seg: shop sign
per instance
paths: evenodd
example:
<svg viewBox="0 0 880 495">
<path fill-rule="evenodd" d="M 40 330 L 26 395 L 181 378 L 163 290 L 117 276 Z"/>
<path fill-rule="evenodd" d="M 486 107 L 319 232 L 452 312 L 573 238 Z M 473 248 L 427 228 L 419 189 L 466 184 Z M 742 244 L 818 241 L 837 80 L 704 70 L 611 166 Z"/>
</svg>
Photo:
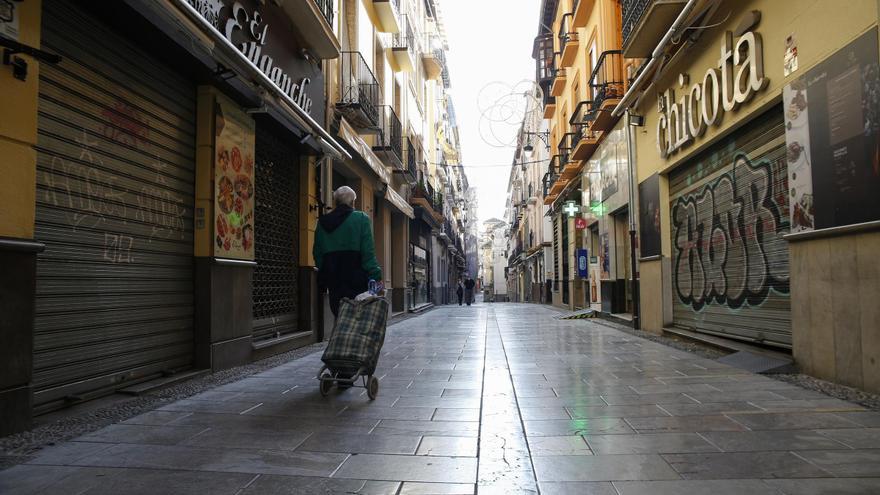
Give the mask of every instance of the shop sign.
<svg viewBox="0 0 880 495">
<path fill-rule="evenodd" d="M 660 156 L 665 159 L 704 134 L 708 127 L 720 125 L 724 113 L 732 111 L 753 97 L 755 93 L 767 87 L 769 80 L 764 74 L 762 37 L 756 32 L 746 32 L 734 41 L 732 32 L 727 31 L 716 67 L 709 68 L 701 78 L 687 89 L 690 77 L 686 74 L 679 74 L 679 87 L 682 91 L 681 97 L 677 97 L 675 89 L 670 88 L 658 96 L 658 107 L 660 114 L 657 129 L 657 139 Z"/>
<path fill-rule="evenodd" d="M 255 136 L 255 125 L 252 118 L 226 98 L 218 95 L 214 103 L 214 133 L 215 225 L 214 252 L 216 257 L 246 260 L 255 260 L 254 242 L 255 238 L 254 226 L 255 192 L 254 184 Z"/>
<path fill-rule="evenodd" d="M 575 218 L 575 228 L 578 230 L 582 230 L 586 228 L 587 224 L 586 219 L 581 217 L 577 217 L 579 218 Z"/>
<path fill-rule="evenodd" d="M 582 278 L 588 278 L 588 249 L 577 249 L 576 253 L 578 276 Z"/>
<path fill-rule="evenodd" d="M 567 201 L 561 210 L 569 217 L 575 217 L 579 213 L 580 209 L 575 201 Z"/>
<path fill-rule="evenodd" d="M 299 37 L 293 30 L 285 12 L 278 5 L 257 0 L 188 0 L 191 5 L 228 40 L 234 45 L 284 93 L 288 96 L 302 109 L 319 122 L 323 121 L 323 78 L 320 66 L 303 57 L 301 48 L 294 41 Z"/>
</svg>

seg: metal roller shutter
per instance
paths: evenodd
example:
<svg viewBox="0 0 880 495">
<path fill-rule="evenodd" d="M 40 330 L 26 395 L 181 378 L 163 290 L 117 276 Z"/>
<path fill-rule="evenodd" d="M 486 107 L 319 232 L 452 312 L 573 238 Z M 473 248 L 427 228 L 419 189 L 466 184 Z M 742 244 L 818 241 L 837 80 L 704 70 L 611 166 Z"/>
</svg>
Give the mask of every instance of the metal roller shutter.
<svg viewBox="0 0 880 495">
<path fill-rule="evenodd" d="M 64 401 L 115 389 L 128 381 L 191 365 L 193 353 L 193 226 L 195 131 L 195 85 L 68 2 L 46 0 L 43 11 L 43 47 L 64 57 L 60 65 L 42 65 L 40 73 L 37 161 L 36 236 L 48 246 L 38 260 L 34 355 L 34 397 L 37 410 L 63 405 Z"/>
<path fill-rule="evenodd" d="M 673 302 L 673 317 L 675 326 L 698 331 L 785 347 L 791 347 L 788 244 L 782 237 L 790 231 L 785 140 L 782 107 L 778 106 L 750 122 L 731 136 L 722 140 L 670 175 Z"/>
<path fill-rule="evenodd" d="M 258 124 L 256 135 L 255 200 L 255 254 L 257 265 L 254 271 L 253 300 L 253 314 L 254 322 L 253 339 L 257 341 L 299 331 L 297 315 L 298 223 L 299 155 L 281 137 L 277 136 L 269 129 Z"/>
</svg>

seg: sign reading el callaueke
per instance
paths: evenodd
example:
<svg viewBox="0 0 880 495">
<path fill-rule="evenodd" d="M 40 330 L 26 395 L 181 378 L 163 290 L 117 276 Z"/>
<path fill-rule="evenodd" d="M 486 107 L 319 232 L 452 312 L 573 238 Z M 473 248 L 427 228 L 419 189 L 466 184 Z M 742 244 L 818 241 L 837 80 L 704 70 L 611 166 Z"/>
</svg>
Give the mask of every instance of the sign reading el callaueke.
<svg viewBox="0 0 880 495">
<path fill-rule="evenodd" d="M 675 90 L 671 88 L 657 96 L 660 115 L 657 128 L 658 149 L 661 157 L 665 159 L 704 134 L 708 126 L 720 125 L 724 112 L 732 111 L 768 85 L 769 80 L 764 74 L 762 37 L 756 32 L 747 32 L 738 37 L 734 43 L 733 34 L 728 31 L 725 35 L 716 67 L 709 68 L 701 78 L 686 90 L 689 79 L 686 74 L 679 75 L 679 86 L 683 91 L 677 99 Z"/>
<path fill-rule="evenodd" d="M 190 4 L 249 60 L 263 72 L 281 91 L 287 95 L 302 109 L 318 122 L 324 122 L 323 77 L 320 64 L 311 62 L 303 57 L 301 48 L 297 43 L 298 37 L 282 8 L 273 2 L 263 2 L 256 0 L 187 0 Z"/>
</svg>

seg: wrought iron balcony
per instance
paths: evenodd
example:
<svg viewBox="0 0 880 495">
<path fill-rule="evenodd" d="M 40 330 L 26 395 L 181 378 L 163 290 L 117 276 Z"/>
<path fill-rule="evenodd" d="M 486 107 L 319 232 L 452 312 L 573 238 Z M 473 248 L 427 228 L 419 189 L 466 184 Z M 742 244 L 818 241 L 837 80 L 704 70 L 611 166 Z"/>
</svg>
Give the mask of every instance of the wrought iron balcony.
<svg viewBox="0 0 880 495">
<path fill-rule="evenodd" d="M 334 19 L 333 0 L 315 0 L 315 2 L 318 7 L 324 18 L 331 27 L 332 29 Z"/>
<path fill-rule="evenodd" d="M 415 147 L 411 138 L 408 136 L 404 139 L 406 144 L 406 156 L 405 167 L 403 171 L 408 177 L 408 180 L 413 181 L 417 178 L 418 173 L 417 168 L 417 150 Z"/>
<path fill-rule="evenodd" d="M 625 58 L 644 58 L 649 56 L 668 29 L 685 6 L 687 0 L 620 0 L 622 11 L 622 36 Z"/>
<path fill-rule="evenodd" d="M 574 143 L 571 160 L 584 160 L 589 158 L 597 146 L 602 132 L 592 130 L 591 125 L 595 118 L 596 112 L 593 107 L 595 103 L 591 100 L 586 100 L 578 103 L 572 115 L 569 120 L 570 132 L 573 136 Z"/>
<path fill-rule="evenodd" d="M 379 108 L 381 104 L 379 84 L 360 52 L 340 52 L 340 97 L 336 104 L 337 108 L 351 121 L 353 126 L 362 129 L 376 129 L 379 125 Z"/>
<path fill-rule="evenodd" d="M 573 26 L 573 13 L 568 13 L 563 16 L 561 20 L 558 34 L 560 58 L 560 65 L 564 67 L 568 67 L 572 65 L 576 57 L 579 44 L 579 38 L 577 30 Z"/>
<path fill-rule="evenodd" d="M 610 109 L 617 104 L 624 94 L 625 90 L 622 52 L 617 50 L 602 51 L 597 64 L 590 77 L 590 84 L 593 96 L 593 111 L 594 119 L 592 129 L 597 130 L 605 130 L 612 121 Z"/>
<path fill-rule="evenodd" d="M 398 169 L 403 170 L 403 146 L 402 125 L 397 115 L 391 106 L 381 106 L 379 114 L 380 119 L 379 128 L 379 134 L 377 138 L 377 144 L 372 148 L 382 153 L 386 156 L 396 170 Z"/>
<path fill-rule="evenodd" d="M 415 50 L 415 35 L 407 14 L 401 14 L 400 19 L 401 29 L 392 35 L 392 48 L 405 48 L 412 51 Z"/>
</svg>

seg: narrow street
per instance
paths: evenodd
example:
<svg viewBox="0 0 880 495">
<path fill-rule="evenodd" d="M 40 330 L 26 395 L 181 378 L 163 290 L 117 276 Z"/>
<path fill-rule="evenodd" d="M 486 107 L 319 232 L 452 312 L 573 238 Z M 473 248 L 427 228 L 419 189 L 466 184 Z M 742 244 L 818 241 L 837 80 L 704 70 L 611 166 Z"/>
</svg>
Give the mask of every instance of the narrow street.
<svg viewBox="0 0 880 495">
<path fill-rule="evenodd" d="M 46 450 L 31 462 L 0 472 L 0 494 L 138 493 L 283 494 L 351 493 L 374 494 L 484 493 L 661 494 L 747 494 L 879 493 L 880 484 L 880 414 L 863 410 L 858 406 L 619 332 L 604 322 L 553 319 L 561 313 L 545 306 L 518 304 L 478 304 L 472 307 L 446 306 L 389 327 L 380 363 L 381 386 L 378 399 L 371 403 L 362 388 L 334 392 L 322 399 L 314 377 L 321 364 L 319 352 L 169 405 Z"/>
</svg>

